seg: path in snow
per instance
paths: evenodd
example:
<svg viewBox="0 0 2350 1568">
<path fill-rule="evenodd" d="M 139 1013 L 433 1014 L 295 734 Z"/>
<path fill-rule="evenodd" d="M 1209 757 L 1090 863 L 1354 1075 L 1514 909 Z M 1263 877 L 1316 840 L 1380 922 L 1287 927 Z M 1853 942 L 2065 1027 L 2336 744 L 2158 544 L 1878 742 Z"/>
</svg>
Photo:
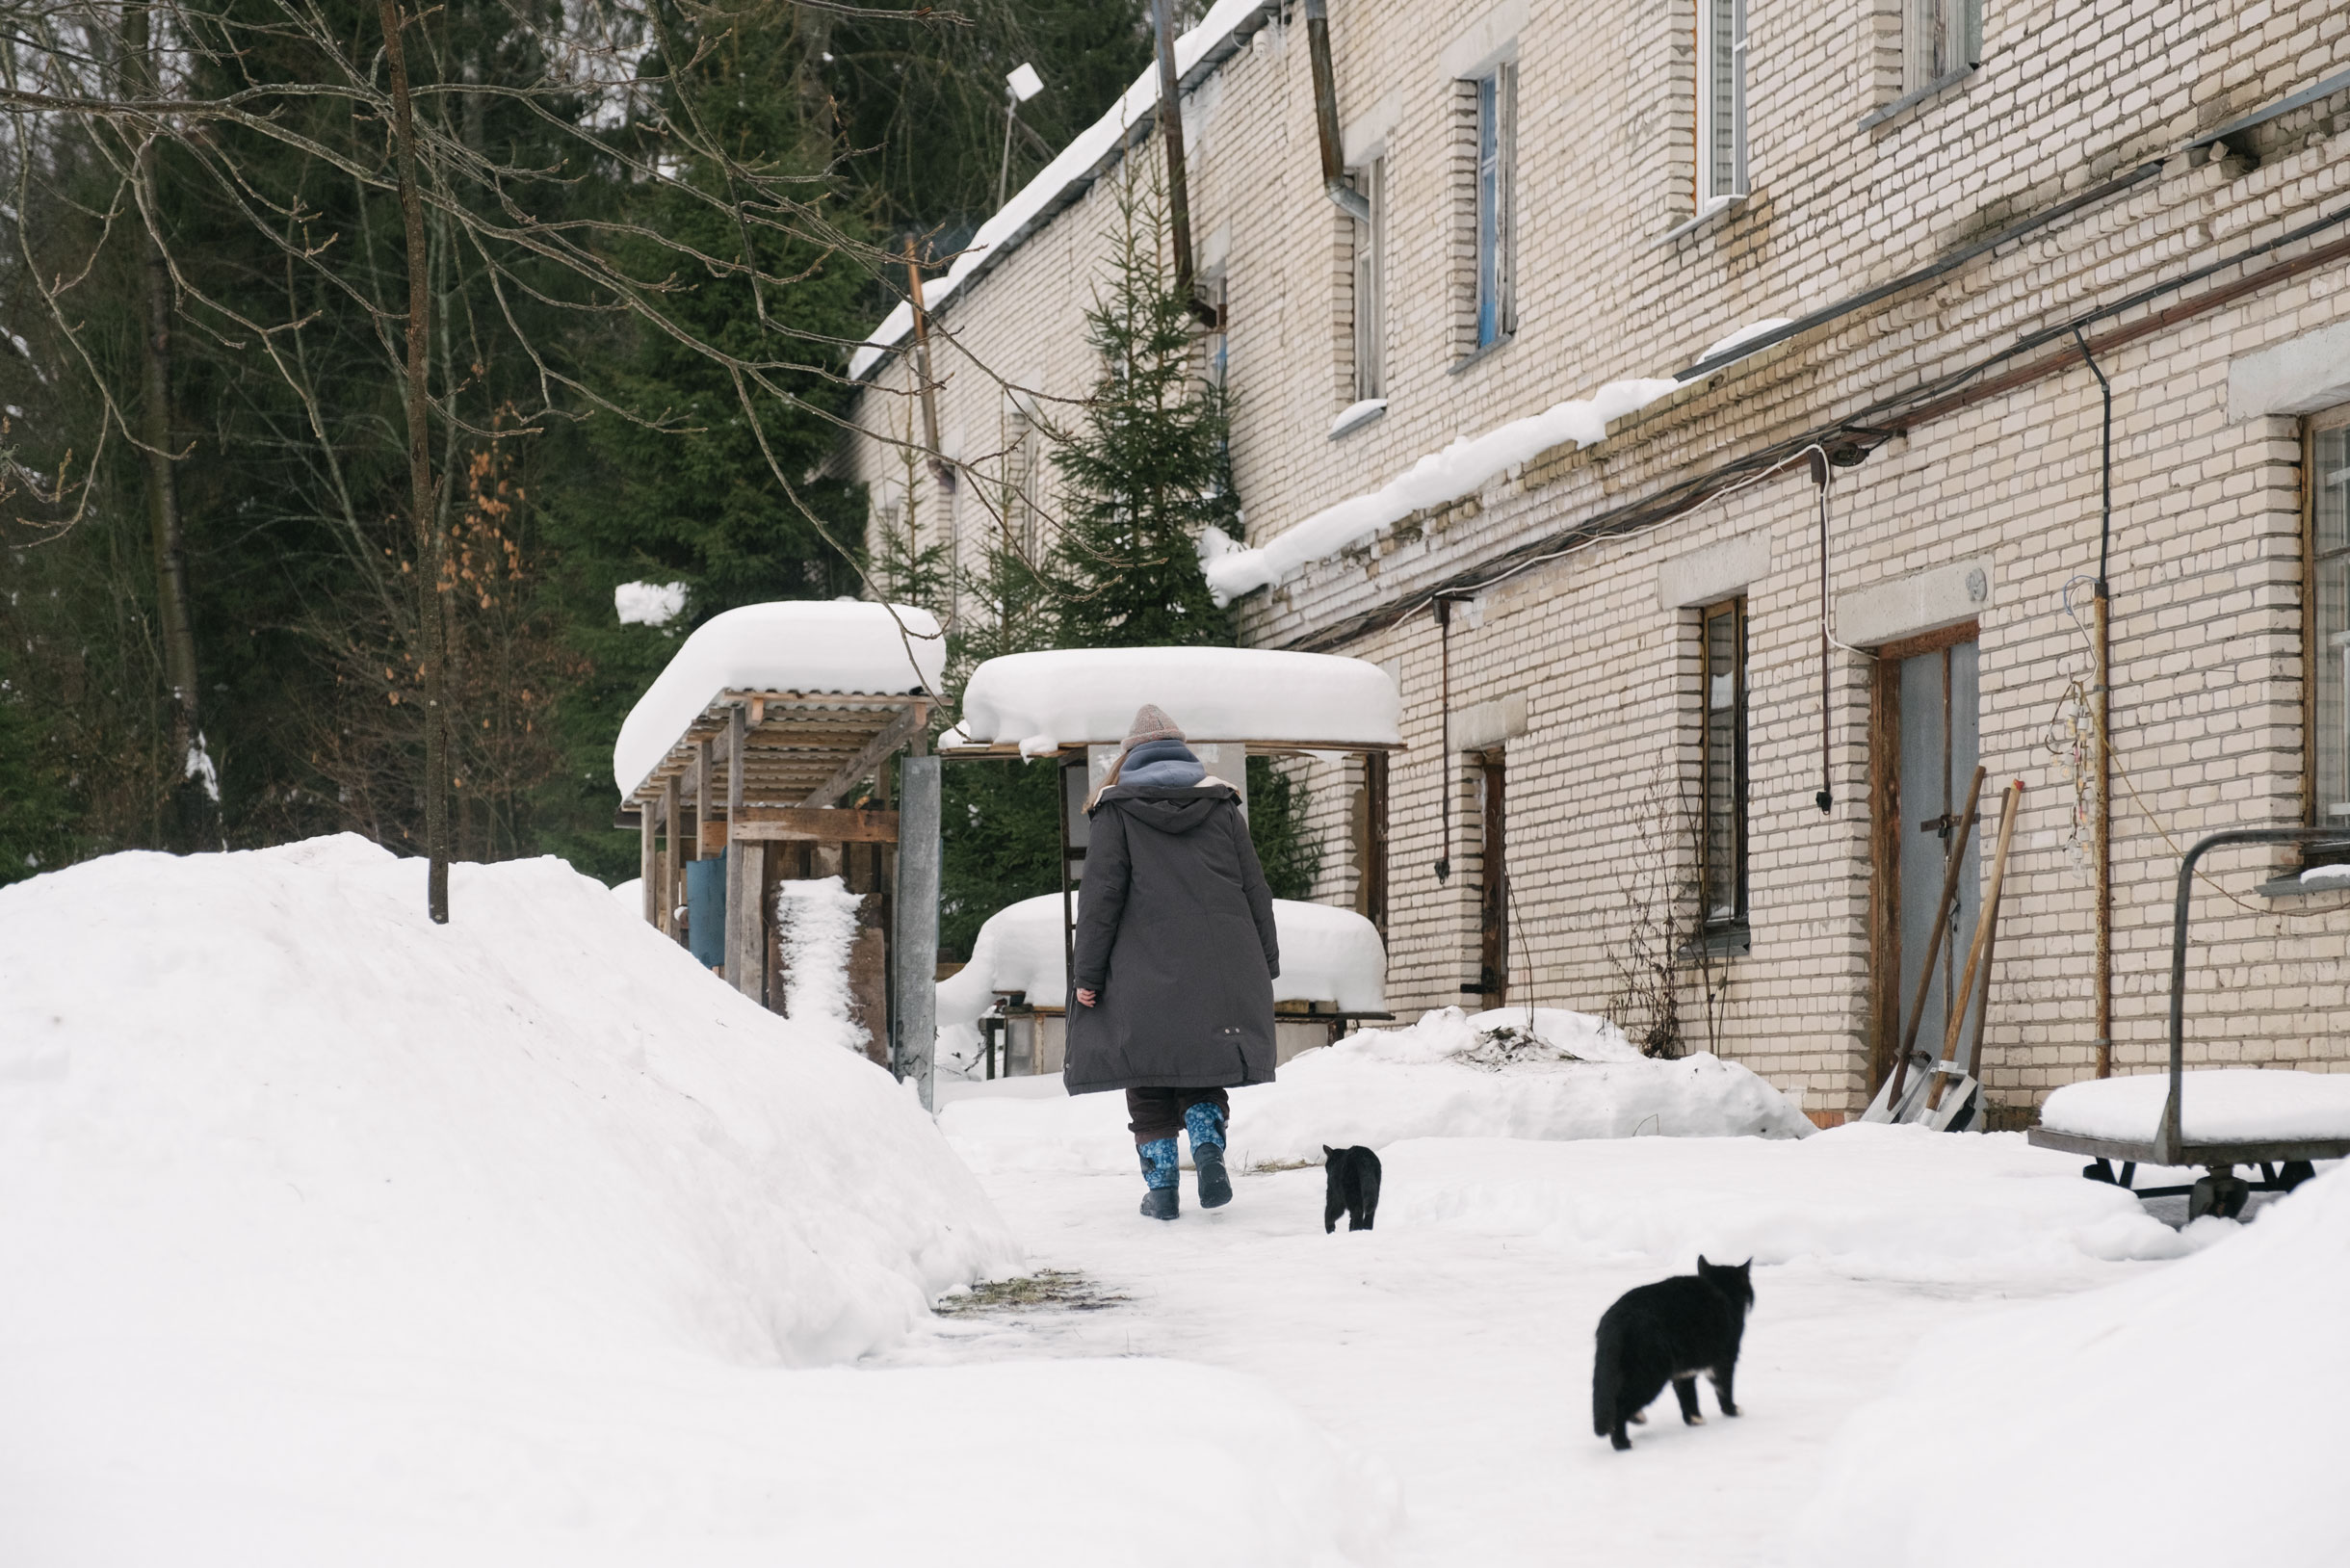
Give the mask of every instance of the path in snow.
<svg viewBox="0 0 2350 1568">
<path fill-rule="evenodd" d="M 1724 1227 L 1765 1252 L 1805 1199 L 1809 1169 L 1770 1156 L 1815 1147 L 1735 1140 L 1644 1140 L 1578 1145 L 1444 1138 L 1392 1148 L 1380 1230 L 1323 1235 L 1319 1168 L 1240 1176 L 1229 1209 L 1199 1212 L 1187 1172 L 1182 1220 L 1165 1226 L 1137 1217 L 1138 1177 L 1003 1172 L 982 1179 L 1037 1267 L 1077 1270 L 1128 1302 L 1108 1308 L 944 1320 L 933 1337 L 888 1359 L 922 1363 L 1110 1353 L 1182 1358 L 1251 1374 L 1401 1480 L 1411 1525 L 1399 1561 L 1487 1565 L 1646 1560 L 1683 1565 L 1780 1562 L 1819 1477 L 1826 1445 L 1849 1411 L 1883 1390 L 1926 1336 L 1997 1304 L 2108 1284 L 2156 1265 L 2102 1262 L 2016 1223 L 2017 1196 L 2096 1214 L 2103 1197 L 2016 1145 L 1981 1165 L 1984 1212 L 1943 1216 L 1940 1245 L 1903 1259 L 1887 1253 L 1883 1230 L 1901 1183 L 1874 1214 L 1866 1195 L 1847 1191 L 1847 1240 L 1755 1268 L 1759 1300 L 1738 1375 L 1741 1420 L 1721 1420 L 1707 1390 L 1703 1428 L 1681 1426 L 1668 1392 L 1622 1456 L 1589 1431 L 1591 1327 L 1621 1291 L 1676 1270 L 1612 1242 L 1598 1258 L 1588 1215 L 1558 1223 L 1554 1211 L 1578 1197 L 1657 1231 L 1647 1193 L 1618 1204 L 1590 1190 L 1602 1171 L 1642 1185 L 1667 1162 L 1723 1186 L 1718 1204 L 1787 1210 Z M 2115 1257 L 2158 1255 L 2167 1244 L 2135 1215 L 2110 1210 L 2114 1224 L 2085 1243 Z M 1978 1139 L 1945 1138 L 1927 1150 L 1885 1150 L 1931 1167 L 1993 1153 Z M 1008 1479 L 1053 1474 L 1054 1455 L 972 1453 L 955 1464 L 1000 1465 Z M 1968 1258 L 1971 1236 L 1990 1251 Z"/>
</svg>

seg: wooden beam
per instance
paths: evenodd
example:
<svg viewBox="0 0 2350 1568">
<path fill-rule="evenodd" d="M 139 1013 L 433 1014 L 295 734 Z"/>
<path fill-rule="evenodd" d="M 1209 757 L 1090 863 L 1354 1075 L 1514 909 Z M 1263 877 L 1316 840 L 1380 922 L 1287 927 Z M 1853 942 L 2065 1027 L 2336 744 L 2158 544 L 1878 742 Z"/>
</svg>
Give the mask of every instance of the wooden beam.
<svg viewBox="0 0 2350 1568">
<path fill-rule="evenodd" d="M 704 829 L 704 849 L 714 842 L 722 847 L 727 840 L 760 842 L 799 841 L 825 843 L 897 843 L 899 828 L 899 815 L 893 811 L 746 805 L 729 823 L 713 823 Z"/>
<path fill-rule="evenodd" d="M 658 867 L 655 846 L 655 814 L 649 804 L 640 812 L 640 911 L 647 924 L 656 924 L 656 882 Z"/>
<path fill-rule="evenodd" d="M 681 795 L 677 776 L 673 773 L 664 778 L 662 795 L 663 847 L 659 861 L 660 889 L 657 906 L 660 929 L 673 937 L 678 934 L 674 914 L 678 868 L 682 864 L 680 828 L 682 824 Z"/>
<path fill-rule="evenodd" d="M 927 726 L 927 704 L 916 704 L 867 742 L 864 746 L 800 803 L 811 808 L 828 806 L 863 778 L 873 773 L 878 764 L 905 744 L 911 737 Z"/>
<path fill-rule="evenodd" d="M 700 839 L 706 836 L 708 826 L 713 822 L 711 770 L 713 752 L 711 741 L 705 738 L 695 741 L 696 823 L 695 858 L 701 858 Z"/>
</svg>

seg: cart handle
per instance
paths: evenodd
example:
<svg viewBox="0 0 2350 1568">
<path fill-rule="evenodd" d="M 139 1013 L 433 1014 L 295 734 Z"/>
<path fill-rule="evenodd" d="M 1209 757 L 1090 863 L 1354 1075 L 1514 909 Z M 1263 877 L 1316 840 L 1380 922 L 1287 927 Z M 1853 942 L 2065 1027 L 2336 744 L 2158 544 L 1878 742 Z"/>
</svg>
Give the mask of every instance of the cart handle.
<svg viewBox="0 0 2350 1568">
<path fill-rule="evenodd" d="M 2211 849 L 2239 845 L 2304 843 L 2330 847 L 2350 847 L 2337 828 L 2272 827 L 2223 830 L 2204 837 L 2186 851 L 2179 872 L 2175 899 L 2169 1026 L 2169 1082 L 2166 1101 L 2155 1140 L 2159 1162 L 2171 1165 L 2180 1164 L 2183 1148 L 2181 1108 L 2183 1070 L 2183 1016 L 2186 976 L 2186 940 L 2194 873 L 2198 860 Z"/>
</svg>

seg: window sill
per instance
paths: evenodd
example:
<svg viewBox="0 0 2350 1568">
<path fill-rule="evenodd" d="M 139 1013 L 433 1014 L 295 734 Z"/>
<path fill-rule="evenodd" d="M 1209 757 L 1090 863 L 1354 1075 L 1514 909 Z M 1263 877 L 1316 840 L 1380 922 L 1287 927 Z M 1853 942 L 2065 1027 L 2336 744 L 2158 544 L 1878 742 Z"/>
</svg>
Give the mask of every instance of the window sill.
<svg viewBox="0 0 2350 1568">
<path fill-rule="evenodd" d="M 1751 950 L 1751 934 L 1749 927 L 1743 920 L 1708 930 L 1693 939 L 1681 950 L 1677 956 L 1680 961 L 1690 962 L 1710 957 L 1743 956 Z"/>
<path fill-rule="evenodd" d="M 1350 405 L 1337 416 L 1329 430 L 1327 439 L 1337 441 L 1380 420 L 1387 408 L 1387 399 L 1380 397 L 1358 402 Z"/>
<path fill-rule="evenodd" d="M 1872 130 L 1902 117 L 1976 74 L 1980 68 L 1979 64 L 1965 66 L 1946 74 L 1864 117 L 1858 123 L 1858 128 L 1865 131 Z"/>
<path fill-rule="evenodd" d="M 2337 880 L 2316 883 L 2304 883 L 2297 875 L 2288 875 L 2259 884 L 2254 891 L 2259 896 L 2271 901 L 2336 894 L 2350 893 L 2350 880 Z"/>
<path fill-rule="evenodd" d="M 1499 353 L 1514 342 L 1514 332 L 1498 337 L 1494 342 L 1482 346 L 1468 354 L 1453 361 L 1447 374 L 1456 375 L 1466 371 Z"/>
<path fill-rule="evenodd" d="M 1654 243 L 1654 248 L 1666 248 L 1706 226 L 1724 215 L 1736 211 L 1747 201 L 1751 193 L 1741 193 L 1712 197 L 1692 216 L 1671 229 Z"/>
</svg>

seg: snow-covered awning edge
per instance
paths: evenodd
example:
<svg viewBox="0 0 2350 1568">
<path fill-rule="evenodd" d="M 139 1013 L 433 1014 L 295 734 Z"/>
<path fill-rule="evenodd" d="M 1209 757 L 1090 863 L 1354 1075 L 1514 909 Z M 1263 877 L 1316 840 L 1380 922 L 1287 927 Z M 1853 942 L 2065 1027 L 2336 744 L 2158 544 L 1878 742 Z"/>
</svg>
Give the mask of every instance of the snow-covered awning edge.
<svg viewBox="0 0 2350 1568">
<path fill-rule="evenodd" d="M 1159 76 L 1155 61 L 1110 110 L 1080 135 L 982 224 L 941 279 L 924 284 L 925 306 L 933 319 L 959 286 L 981 275 L 1091 187 L 1134 143 L 1148 135 L 1156 120 Z M 1198 25 L 1178 37 L 1175 47 L 1180 92 L 1188 93 L 1237 52 L 1278 9 L 1278 0 L 1218 0 Z M 852 354 L 848 370 L 851 381 L 864 379 L 912 329 L 911 302 L 901 301 Z"/>
</svg>

